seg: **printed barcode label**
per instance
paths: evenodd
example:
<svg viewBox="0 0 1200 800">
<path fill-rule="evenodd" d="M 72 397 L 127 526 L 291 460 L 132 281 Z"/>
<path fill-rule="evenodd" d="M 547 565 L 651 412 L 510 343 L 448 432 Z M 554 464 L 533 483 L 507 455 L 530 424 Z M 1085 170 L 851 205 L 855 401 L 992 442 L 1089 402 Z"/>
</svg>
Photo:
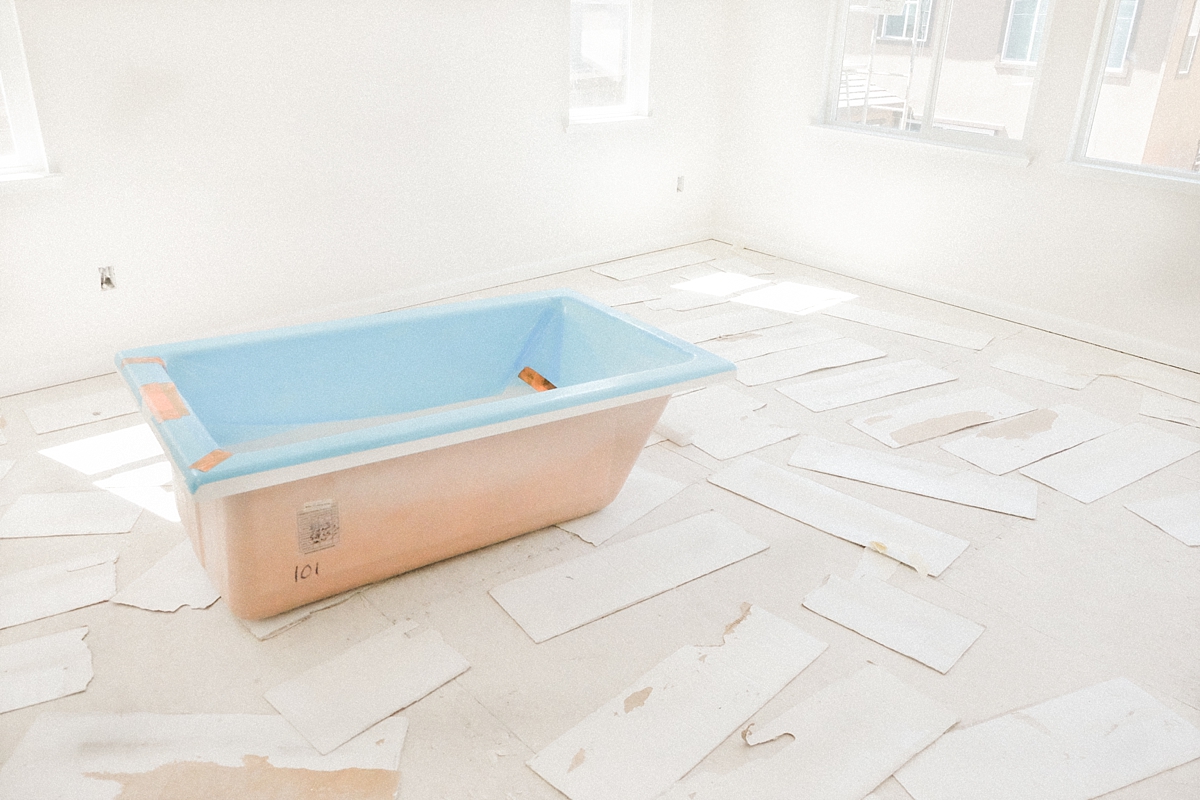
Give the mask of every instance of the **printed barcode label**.
<svg viewBox="0 0 1200 800">
<path fill-rule="evenodd" d="M 298 540 L 300 552 L 306 554 L 332 547 L 339 543 L 340 529 L 337 506 L 333 499 L 306 503 L 297 514 Z"/>
</svg>

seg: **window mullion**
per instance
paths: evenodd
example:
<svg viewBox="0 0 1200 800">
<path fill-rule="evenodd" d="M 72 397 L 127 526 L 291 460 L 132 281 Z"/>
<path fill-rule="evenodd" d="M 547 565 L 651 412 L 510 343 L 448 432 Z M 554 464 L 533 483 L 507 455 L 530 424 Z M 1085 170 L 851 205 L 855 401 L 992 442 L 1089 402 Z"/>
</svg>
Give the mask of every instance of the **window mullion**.
<svg viewBox="0 0 1200 800">
<path fill-rule="evenodd" d="M 949 27 L 949 21 L 952 11 L 952 0 L 942 0 L 945 12 L 933 16 L 932 23 L 933 29 L 930 33 L 930 49 L 931 61 L 925 101 L 924 118 L 920 128 L 919 137 L 927 139 L 932 136 L 936 111 L 937 89 L 940 77 L 944 51 L 944 38 Z"/>
</svg>

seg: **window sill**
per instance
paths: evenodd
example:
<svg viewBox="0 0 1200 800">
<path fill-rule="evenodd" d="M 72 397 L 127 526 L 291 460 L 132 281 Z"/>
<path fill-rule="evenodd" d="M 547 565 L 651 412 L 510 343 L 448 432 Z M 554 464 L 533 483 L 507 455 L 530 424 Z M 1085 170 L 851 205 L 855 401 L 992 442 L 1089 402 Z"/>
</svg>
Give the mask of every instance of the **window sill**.
<svg viewBox="0 0 1200 800">
<path fill-rule="evenodd" d="M 1186 195 L 1200 196 L 1200 173 L 1173 172 L 1145 169 L 1138 166 L 1090 159 L 1059 162 L 1056 167 L 1066 173 L 1100 180 L 1145 188 L 1175 191 Z"/>
<path fill-rule="evenodd" d="M 835 123 L 815 122 L 809 126 L 809 130 L 818 131 L 819 135 L 845 139 L 862 140 L 867 137 L 897 148 L 919 148 L 931 153 L 943 153 L 971 160 L 986 160 L 1007 165 L 1026 167 L 1032 162 L 1032 157 L 1024 149 L 1024 143 L 1019 140 L 1004 140 L 1015 145 L 1011 150 L 984 146 L 976 146 L 944 139 L 924 139 L 886 129 L 872 130 L 868 127 Z"/>
<path fill-rule="evenodd" d="M 50 179 L 63 177 L 61 173 L 46 171 L 32 171 L 16 171 L 8 172 L 0 171 L 0 183 L 11 182 L 28 181 L 40 179 Z"/>
</svg>

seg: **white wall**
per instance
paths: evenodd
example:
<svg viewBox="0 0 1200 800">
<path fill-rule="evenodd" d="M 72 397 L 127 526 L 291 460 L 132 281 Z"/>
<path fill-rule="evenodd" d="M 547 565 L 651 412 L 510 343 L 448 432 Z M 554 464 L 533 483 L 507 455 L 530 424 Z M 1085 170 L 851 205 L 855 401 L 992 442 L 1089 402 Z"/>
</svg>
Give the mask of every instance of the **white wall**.
<svg viewBox="0 0 1200 800">
<path fill-rule="evenodd" d="M 820 127 L 832 26 L 840 0 L 733 0 L 730 47 L 735 93 L 727 117 L 736 122 L 729 133 L 718 212 L 727 237 L 774 254 L 1090 340 L 1200 372 L 1200 192 L 1155 180 L 1136 180 L 1065 163 L 1097 16 L 1098 0 L 1056 0 L 1043 64 L 1044 76 L 1026 132 L 1033 163 Z"/>
<path fill-rule="evenodd" d="M 560 0 L 208 0 L 16 0 L 47 150 L 58 178 L 0 184 L 0 395 L 111 370 L 113 352 L 125 347 L 309 319 L 369 312 L 702 238 L 711 231 L 718 128 L 713 108 L 722 95 L 725 0 L 654 0 L 651 120 L 566 130 L 568 3 Z M 99 292 L 97 267 L 115 266 L 118 290 Z M 686 192 L 675 192 L 677 175 L 686 175 Z"/>
</svg>

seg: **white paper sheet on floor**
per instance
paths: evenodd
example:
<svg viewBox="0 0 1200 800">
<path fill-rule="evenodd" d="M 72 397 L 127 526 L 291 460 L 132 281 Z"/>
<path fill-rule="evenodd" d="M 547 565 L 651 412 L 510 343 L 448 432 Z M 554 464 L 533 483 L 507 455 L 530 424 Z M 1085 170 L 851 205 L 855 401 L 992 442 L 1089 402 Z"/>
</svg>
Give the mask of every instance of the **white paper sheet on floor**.
<svg viewBox="0 0 1200 800">
<path fill-rule="evenodd" d="M 746 605 L 742 619 L 728 626 L 721 646 L 686 646 L 665 659 L 618 695 L 538 752 L 528 763 L 535 772 L 573 800 L 653 800 L 679 780 L 824 651 L 827 645 L 786 621 L 762 609 Z"/>
</svg>

